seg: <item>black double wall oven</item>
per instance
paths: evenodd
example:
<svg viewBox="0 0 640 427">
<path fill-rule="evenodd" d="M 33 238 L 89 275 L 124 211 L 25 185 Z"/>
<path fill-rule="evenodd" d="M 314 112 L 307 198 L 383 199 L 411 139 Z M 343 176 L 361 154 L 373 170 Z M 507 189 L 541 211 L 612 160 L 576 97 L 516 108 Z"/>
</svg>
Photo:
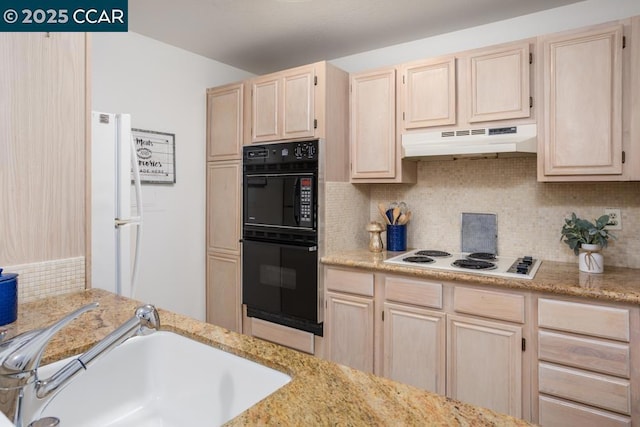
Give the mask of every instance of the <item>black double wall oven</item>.
<svg viewBox="0 0 640 427">
<path fill-rule="evenodd" d="M 322 336 L 324 326 L 319 322 L 318 261 L 318 196 L 319 140 L 312 141 L 277 143 L 247 146 L 243 150 L 243 246 L 242 269 L 243 302 L 247 307 L 247 315 L 313 333 Z"/>
</svg>

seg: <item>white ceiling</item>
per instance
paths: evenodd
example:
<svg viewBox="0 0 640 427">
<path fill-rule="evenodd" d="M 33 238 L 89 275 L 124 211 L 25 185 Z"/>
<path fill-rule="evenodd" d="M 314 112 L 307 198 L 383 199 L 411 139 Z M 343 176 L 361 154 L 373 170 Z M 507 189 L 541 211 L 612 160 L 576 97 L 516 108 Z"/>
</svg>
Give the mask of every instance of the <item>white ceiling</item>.
<svg viewBox="0 0 640 427">
<path fill-rule="evenodd" d="M 574 3 L 579 0 L 179 0 L 129 0 L 129 30 L 256 74 L 262 74 L 322 60 L 327 60 L 510 18 Z"/>
</svg>

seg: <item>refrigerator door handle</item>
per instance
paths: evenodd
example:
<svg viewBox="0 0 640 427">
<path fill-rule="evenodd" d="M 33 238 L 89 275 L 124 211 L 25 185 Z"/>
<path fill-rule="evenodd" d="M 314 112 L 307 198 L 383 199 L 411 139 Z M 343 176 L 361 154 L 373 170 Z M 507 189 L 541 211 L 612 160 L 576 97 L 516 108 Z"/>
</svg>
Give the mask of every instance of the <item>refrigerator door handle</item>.
<svg viewBox="0 0 640 427">
<path fill-rule="evenodd" d="M 131 298 L 135 298 L 135 291 L 137 282 L 139 258 L 140 256 L 140 249 L 142 241 L 142 224 L 143 214 L 141 181 L 135 142 L 133 134 L 130 134 L 131 164 L 133 174 L 136 199 L 137 212 L 137 216 L 127 220 L 127 224 L 136 225 L 136 236 L 135 251 L 133 263 L 131 282 Z M 118 219 L 116 219 L 116 228 L 118 225 Z"/>
<path fill-rule="evenodd" d="M 123 219 L 115 218 L 115 226 L 118 227 L 132 225 L 141 225 L 142 221 L 142 217 L 136 216 L 138 217 L 132 217 L 128 219 Z"/>
<path fill-rule="evenodd" d="M 136 218 L 142 221 L 142 195 L 140 173 L 139 167 L 137 159 L 137 154 L 135 145 L 135 141 L 132 134 L 130 138 L 131 146 L 131 164 L 133 176 L 135 191 L 137 210 L 138 216 L 131 219 Z"/>
</svg>

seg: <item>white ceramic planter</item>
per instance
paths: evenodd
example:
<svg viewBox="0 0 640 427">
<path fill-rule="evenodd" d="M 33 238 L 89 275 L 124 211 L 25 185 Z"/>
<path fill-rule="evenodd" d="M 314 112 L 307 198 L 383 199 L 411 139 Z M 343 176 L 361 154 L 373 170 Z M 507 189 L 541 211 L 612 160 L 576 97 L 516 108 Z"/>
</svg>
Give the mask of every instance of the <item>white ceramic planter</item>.
<svg viewBox="0 0 640 427">
<path fill-rule="evenodd" d="M 600 245 L 592 244 L 582 244 L 580 249 L 579 258 L 579 270 L 583 272 L 592 273 L 603 273 L 604 267 L 604 259 L 600 251 L 602 249 Z"/>
</svg>

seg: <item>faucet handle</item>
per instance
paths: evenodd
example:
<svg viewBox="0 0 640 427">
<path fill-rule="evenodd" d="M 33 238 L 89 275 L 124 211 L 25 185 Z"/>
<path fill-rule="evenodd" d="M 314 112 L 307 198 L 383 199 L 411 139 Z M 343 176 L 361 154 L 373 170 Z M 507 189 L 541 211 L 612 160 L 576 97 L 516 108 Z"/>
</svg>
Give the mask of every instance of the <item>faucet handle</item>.
<svg viewBox="0 0 640 427">
<path fill-rule="evenodd" d="M 24 373 L 35 370 L 38 366 L 47 344 L 58 331 L 82 314 L 99 306 L 99 303 L 95 302 L 84 306 L 77 310 L 67 315 L 55 323 L 49 326 L 44 328 L 26 332 L 0 344 L 0 373 L 5 374 L 17 374 Z"/>
</svg>

